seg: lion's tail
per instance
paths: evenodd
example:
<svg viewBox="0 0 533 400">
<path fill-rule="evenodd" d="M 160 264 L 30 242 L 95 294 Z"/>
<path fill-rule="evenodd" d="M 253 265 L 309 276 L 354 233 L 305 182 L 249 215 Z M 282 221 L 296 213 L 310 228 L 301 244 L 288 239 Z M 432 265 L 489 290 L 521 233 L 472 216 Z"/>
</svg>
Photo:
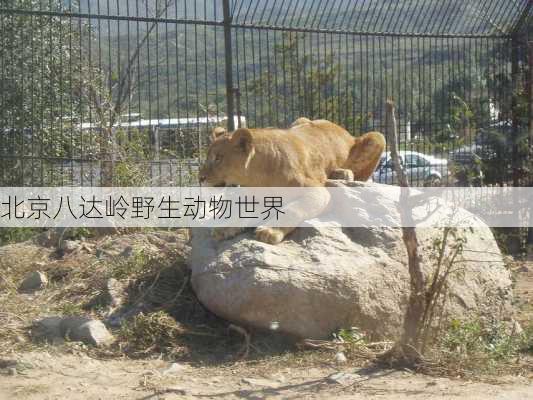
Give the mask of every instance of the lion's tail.
<svg viewBox="0 0 533 400">
<path fill-rule="evenodd" d="M 347 167 L 353 171 L 355 180 L 362 181 L 368 180 L 374 172 L 378 164 L 382 154 L 385 149 L 385 137 L 381 133 L 373 131 L 355 138 L 347 163 Z"/>
</svg>

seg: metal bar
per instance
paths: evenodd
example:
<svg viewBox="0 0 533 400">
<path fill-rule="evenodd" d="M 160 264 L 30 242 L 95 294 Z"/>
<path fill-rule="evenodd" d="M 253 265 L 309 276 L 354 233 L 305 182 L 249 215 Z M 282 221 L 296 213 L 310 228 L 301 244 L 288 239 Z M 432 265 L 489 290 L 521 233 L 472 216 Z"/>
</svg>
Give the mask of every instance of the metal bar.
<svg viewBox="0 0 533 400">
<path fill-rule="evenodd" d="M 345 34 L 375 37 L 391 37 L 434 38 L 463 38 L 467 39 L 482 38 L 508 38 L 510 35 L 496 35 L 474 34 L 443 34 L 423 33 L 381 32 L 373 32 L 349 30 L 324 29 L 314 28 L 290 27 L 262 25 L 257 25 L 238 23 L 232 23 L 230 28 L 237 28 L 263 30 L 273 30 L 288 32 L 313 33 L 322 34 Z"/>
<path fill-rule="evenodd" d="M 519 78 L 520 72 L 519 66 L 520 58 L 520 41 L 515 37 L 511 39 L 511 70 L 512 92 L 512 109 L 512 126 L 511 130 L 512 134 L 512 176 L 513 186 L 519 186 L 519 156 L 517 139 L 519 134 L 517 129 L 520 125 L 520 117 L 517 112 L 518 102 L 517 96 L 519 92 L 520 76 Z"/>
<path fill-rule="evenodd" d="M 529 171 L 529 182 L 527 183 L 529 187 L 533 187 L 533 164 L 533 38 L 529 37 L 529 31 L 527 32 L 528 40 L 528 63 L 527 86 L 528 116 L 528 150 L 527 159 Z M 530 226 L 527 231 L 527 238 L 526 240 L 528 256 L 533 257 L 533 227 Z"/>
<path fill-rule="evenodd" d="M 510 30 L 510 34 L 514 34 L 520 31 L 521 27 L 525 24 L 528 19 L 531 18 L 531 14 L 533 9 L 533 1 L 529 0 L 528 0 L 524 7 L 524 9 L 517 19 L 516 23 L 512 27 Z"/>
<path fill-rule="evenodd" d="M 130 16 L 102 14 L 96 14 L 73 12 L 63 11 L 65 12 L 41 10 L 28 10 L 4 8 L 0 8 L 0 14 L 17 15 L 29 15 L 55 17 L 68 17 L 86 19 L 118 21 L 133 21 L 157 23 L 157 22 L 164 23 L 189 24 L 192 25 L 215 25 L 222 26 L 225 21 L 205 20 L 199 20 L 184 18 L 171 18 Z"/>
<path fill-rule="evenodd" d="M 233 58 L 232 39 L 232 17 L 230 14 L 230 7 L 229 0 L 223 0 L 224 30 L 225 67 L 226 102 L 228 123 L 227 127 L 228 131 L 234 131 L 235 129 L 234 119 L 233 76 L 233 69 L 232 62 Z"/>
</svg>

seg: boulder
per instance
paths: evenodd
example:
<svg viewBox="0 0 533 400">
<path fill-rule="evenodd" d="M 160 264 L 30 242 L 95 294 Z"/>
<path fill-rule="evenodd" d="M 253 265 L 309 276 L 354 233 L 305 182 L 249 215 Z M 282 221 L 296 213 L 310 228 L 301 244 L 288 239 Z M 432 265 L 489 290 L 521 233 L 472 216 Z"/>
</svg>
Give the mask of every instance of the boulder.
<svg viewBox="0 0 533 400">
<path fill-rule="evenodd" d="M 275 329 L 298 338 L 327 338 L 338 329 L 356 327 L 376 338 L 394 338 L 400 333 L 409 293 L 409 278 L 406 254 L 400 228 L 350 227 L 322 227 L 316 219 L 309 222 L 309 227 L 297 229 L 279 245 L 270 245 L 255 240 L 253 231 L 247 231 L 237 237 L 219 242 L 213 239 L 210 229 L 193 229 L 189 265 L 192 272 L 191 283 L 200 301 L 212 312 L 234 323 L 265 329 Z M 485 315 L 495 318 L 510 317 L 512 296 L 510 273 L 505 267 L 500 252 L 490 229 L 482 226 L 474 229 L 464 229 L 460 232 L 467 240 L 464 252 L 457 258 L 456 271 L 450 275 L 443 316 L 450 318 L 469 318 Z M 358 212 L 369 207 L 380 207 L 393 211 L 397 198 L 390 186 L 382 190 L 383 185 L 369 184 L 364 196 L 353 195 L 353 211 Z M 442 230 L 435 228 L 418 228 L 418 233 L 424 273 L 428 278 L 434 269 L 436 256 L 430 249 L 435 239 L 442 237 Z"/>
</svg>

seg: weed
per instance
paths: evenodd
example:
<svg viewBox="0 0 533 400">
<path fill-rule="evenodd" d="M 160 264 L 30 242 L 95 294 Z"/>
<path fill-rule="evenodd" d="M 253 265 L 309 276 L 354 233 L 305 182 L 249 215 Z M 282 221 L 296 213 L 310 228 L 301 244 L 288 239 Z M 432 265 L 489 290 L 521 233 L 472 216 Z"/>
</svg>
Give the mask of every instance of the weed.
<svg viewBox="0 0 533 400">
<path fill-rule="evenodd" d="M 160 311 L 147 314 L 140 313 L 130 321 L 125 321 L 122 325 L 119 334 L 120 341 L 122 342 L 126 353 L 132 356 L 142 356 L 151 353 L 171 353 L 177 350 L 177 343 L 183 330 L 175 320 L 164 311 Z"/>
<path fill-rule="evenodd" d="M 441 371 L 452 375 L 495 374 L 503 371 L 508 372 L 512 370 L 521 368 L 519 360 L 523 353 L 530 350 L 533 343 L 533 329 L 529 327 L 520 333 L 511 332 L 505 323 L 476 319 L 468 321 L 453 320 L 446 331 L 432 346 L 430 352 L 431 358 L 436 361 Z"/>
<path fill-rule="evenodd" d="M 367 342 L 367 337 L 366 333 L 361 331 L 358 327 L 352 327 L 349 329 L 341 329 L 336 333 L 333 334 L 334 338 L 342 342 L 352 344 L 363 344 Z"/>
<path fill-rule="evenodd" d="M 131 257 L 118 257 L 114 259 L 112 263 L 110 263 L 110 277 L 117 279 L 125 279 L 134 277 L 146 270 L 149 269 L 150 265 L 157 261 L 155 257 L 146 253 L 142 249 L 134 252 Z"/>
<path fill-rule="evenodd" d="M 6 244 L 22 242 L 30 239 L 39 233 L 43 231 L 43 229 L 37 228 L 0 228 L 0 246 L 6 245 Z"/>
<path fill-rule="evenodd" d="M 68 302 L 64 303 L 62 303 L 58 309 L 62 315 L 69 316 L 76 316 L 83 315 L 84 313 L 83 309 L 80 304 L 79 304 Z"/>
</svg>

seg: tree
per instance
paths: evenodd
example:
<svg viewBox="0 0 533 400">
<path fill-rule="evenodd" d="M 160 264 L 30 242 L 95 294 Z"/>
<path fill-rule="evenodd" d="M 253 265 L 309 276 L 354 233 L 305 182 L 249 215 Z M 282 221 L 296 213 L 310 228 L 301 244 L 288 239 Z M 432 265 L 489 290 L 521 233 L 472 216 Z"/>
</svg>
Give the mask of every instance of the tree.
<svg viewBox="0 0 533 400">
<path fill-rule="evenodd" d="M 355 77 L 343 87 L 339 87 L 339 77 L 342 73 L 340 65 L 335 63 L 335 54 L 331 52 L 319 58 L 313 51 L 302 52 L 302 35 L 294 33 L 284 33 L 280 44 L 275 45 L 273 57 L 279 62 L 269 64 L 265 71 L 254 81 L 247 88 L 255 99 L 259 101 L 259 107 L 252 106 L 247 109 L 256 114 L 251 116 L 263 126 L 287 126 L 299 117 L 306 117 L 312 119 L 327 119 L 339 123 L 347 128 L 355 126 L 358 131 L 365 122 L 365 117 L 357 115 L 351 111 L 359 108 L 359 104 L 353 92 Z"/>
<path fill-rule="evenodd" d="M 0 178 L 0 185 L 26 184 L 23 178 L 31 177 L 31 184 L 48 182 L 55 177 L 53 168 L 48 166 L 48 160 L 63 158 L 72 158 L 76 143 L 62 135 L 63 131 L 73 128 L 72 124 L 87 105 L 82 98 L 75 96 L 75 90 L 83 83 L 80 79 L 85 68 L 80 40 L 79 31 L 73 27 L 68 19 L 52 16 L 41 16 L 4 12 L 0 16 L 0 152 L 4 154 L 2 158 L 2 166 L 3 174 Z M 8 9 L 38 9 L 41 2 L 37 0 L 6 0 L 1 7 Z M 61 9 L 61 0 L 51 0 L 48 4 L 51 11 Z M 35 161 L 30 157 L 42 158 L 41 162 Z"/>
<path fill-rule="evenodd" d="M 391 156 L 400 187 L 400 214 L 402 237 L 407 255 L 407 263 L 410 280 L 409 299 L 404 317 L 402 334 L 391 350 L 382 355 L 382 359 L 390 364 L 415 365 L 423 361 L 423 353 L 433 330 L 433 320 L 436 314 L 439 299 L 444 295 L 449 277 L 454 271 L 454 267 L 458 257 L 462 252 L 466 240 L 456 227 L 443 227 L 442 237 L 433 242 L 434 258 L 436 262 L 430 276 L 424 271 L 422 259 L 419 250 L 419 244 L 417 232 L 414 222 L 413 209 L 416 203 L 416 197 L 411 190 L 405 170 L 400 161 L 398 146 L 398 134 L 394 103 L 390 99 L 386 105 L 387 128 L 391 151 Z"/>
<path fill-rule="evenodd" d="M 114 182 L 115 168 L 115 162 L 121 155 L 119 149 L 116 145 L 117 128 L 116 126 L 131 100 L 135 91 L 138 90 L 140 73 L 139 68 L 139 58 L 143 47 L 158 24 L 157 20 L 163 16 L 171 6 L 175 5 L 175 0 L 155 0 L 152 8 L 148 10 L 148 2 L 146 8 L 148 12 L 147 16 L 154 19 L 143 34 L 138 38 L 136 46 L 132 50 L 131 54 L 127 53 L 125 57 L 117 52 L 117 62 L 113 63 L 111 59 L 107 60 L 107 68 L 98 69 L 94 68 L 94 72 L 88 80 L 81 86 L 82 96 L 89 100 L 89 107 L 95 111 L 96 117 L 95 125 L 99 127 L 100 158 L 102 162 L 101 185 L 106 186 L 112 186 Z"/>
</svg>

